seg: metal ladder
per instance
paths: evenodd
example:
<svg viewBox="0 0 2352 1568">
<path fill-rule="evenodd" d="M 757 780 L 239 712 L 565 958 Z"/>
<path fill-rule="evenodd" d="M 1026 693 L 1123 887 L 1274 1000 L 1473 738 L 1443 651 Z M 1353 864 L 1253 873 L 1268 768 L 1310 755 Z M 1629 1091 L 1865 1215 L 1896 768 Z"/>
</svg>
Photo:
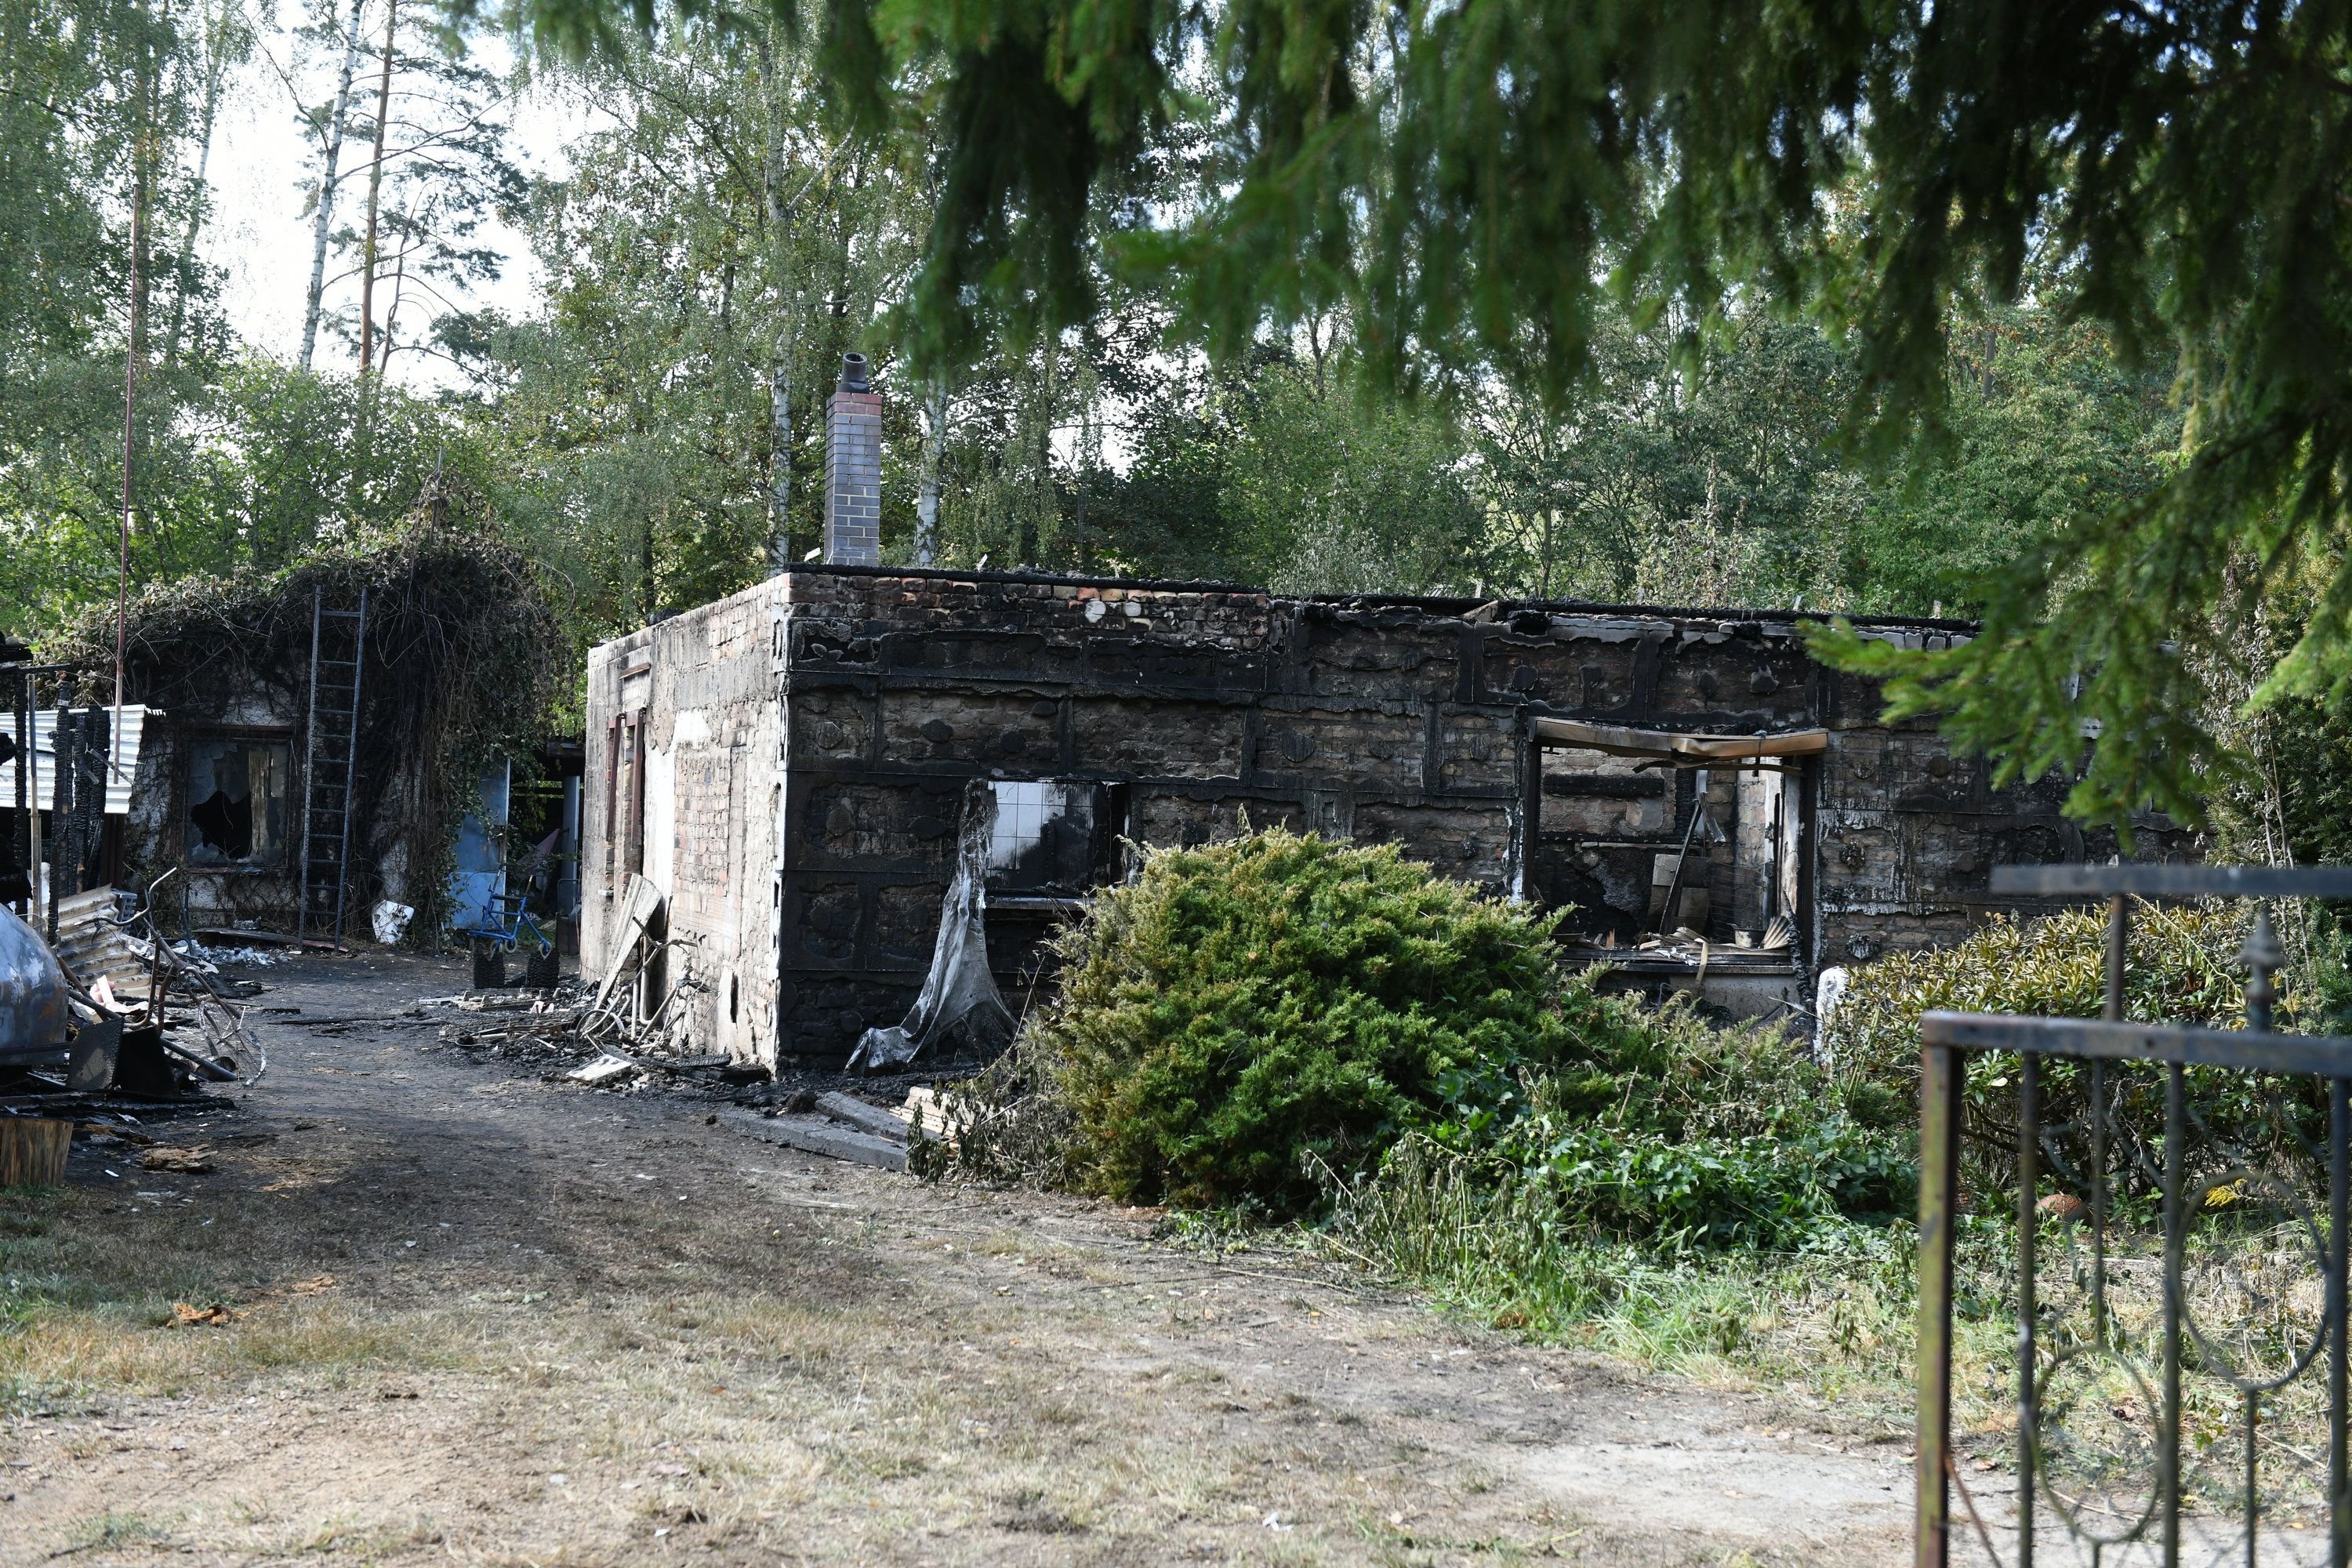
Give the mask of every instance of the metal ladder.
<svg viewBox="0 0 2352 1568">
<path fill-rule="evenodd" d="M 368 596 L 363 587 L 355 610 L 331 610 L 324 607 L 322 589 L 314 588 L 313 624 L 304 773 L 305 803 L 298 938 L 307 941 L 314 931 L 331 933 L 333 945 L 341 947 L 344 924 L 352 796 L 357 749 L 357 727 Z"/>
</svg>

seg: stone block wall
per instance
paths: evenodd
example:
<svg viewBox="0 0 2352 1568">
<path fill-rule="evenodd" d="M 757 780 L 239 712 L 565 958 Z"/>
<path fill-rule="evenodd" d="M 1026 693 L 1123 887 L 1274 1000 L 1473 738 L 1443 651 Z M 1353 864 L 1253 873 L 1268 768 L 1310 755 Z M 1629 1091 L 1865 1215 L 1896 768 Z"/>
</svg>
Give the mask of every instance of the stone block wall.
<svg viewBox="0 0 2352 1568">
<path fill-rule="evenodd" d="M 736 987 L 695 999 L 727 1050 L 836 1063 L 866 1026 L 895 1021 L 915 994 L 930 955 L 967 780 L 1042 780 L 1094 794 L 1118 834 L 1144 844 L 1198 844 L 1271 823 L 1384 843 L 1502 896 L 1543 897 L 1549 866 L 1579 838 L 1562 807 L 1605 807 L 1629 821 L 1678 808 L 1674 797 L 1551 801 L 1527 721 L 1546 714 L 1655 730 L 1733 735 L 1825 727 L 1829 749 L 1802 765 L 1801 926 L 1775 994 L 1802 997 L 1817 967 L 1957 936 L 1993 907 L 1984 885 L 1991 864 L 2112 853 L 2063 822 L 2060 786 L 1992 791 L 1979 764 L 1950 757 L 1930 729 L 1883 727 L 1874 688 L 1814 664 L 1790 616 L 1423 599 L 1291 599 L 1226 586 L 877 568 L 806 567 L 595 650 L 591 668 L 587 849 L 588 949 L 598 949 L 598 852 L 614 792 L 603 779 L 617 728 L 642 712 L 651 778 L 673 773 L 673 821 L 647 818 L 675 843 L 645 850 L 673 895 L 673 922 L 697 935 L 710 973 Z M 992 900 L 992 956 L 1015 1008 L 1043 973 L 1055 900 Z M 1726 846 L 1704 862 L 1720 911 L 1738 898 Z M 1955 623 L 1881 622 L 1872 634 L 1921 639 L 1966 635 Z M 2152 820 L 2142 853 L 2193 855 L 2188 837 Z M 1730 810 L 1738 790 L 1727 771 L 1710 779 L 1710 808 Z M 1115 847 L 1095 875 L 1119 874 Z"/>
<path fill-rule="evenodd" d="M 679 939 L 667 963 L 666 984 L 687 988 L 676 1001 L 698 1047 L 754 1060 L 773 1059 L 777 936 L 774 865 L 781 805 L 782 716 L 779 702 L 784 581 L 775 579 L 594 648 L 589 659 L 587 763 L 583 799 L 582 967 L 593 981 L 612 961 L 622 902 L 632 871 L 641 871 L 667 895 L 669 927 Z"/>
</svg>

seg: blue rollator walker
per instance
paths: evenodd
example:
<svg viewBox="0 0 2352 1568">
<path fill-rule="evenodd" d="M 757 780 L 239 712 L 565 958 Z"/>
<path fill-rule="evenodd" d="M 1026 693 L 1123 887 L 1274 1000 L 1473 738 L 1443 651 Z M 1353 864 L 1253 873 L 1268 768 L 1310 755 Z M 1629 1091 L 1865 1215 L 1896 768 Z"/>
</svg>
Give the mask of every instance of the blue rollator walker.
<svg viewBox="0 0 2352 1568">
<path fill-rule="evenodd" d="M 551 989 L 558 983 L 560 965 L 555 941 L 528 911 L 523 894 L 493 893 L 485 904 L 482 923 L 466 932 L 470 939 L 473 960 L 473 988 L 478 992 L 506 986 L 506 953 L 520 947 L 526 961 L 524 985 L 533 989 Z"/>
</svg>

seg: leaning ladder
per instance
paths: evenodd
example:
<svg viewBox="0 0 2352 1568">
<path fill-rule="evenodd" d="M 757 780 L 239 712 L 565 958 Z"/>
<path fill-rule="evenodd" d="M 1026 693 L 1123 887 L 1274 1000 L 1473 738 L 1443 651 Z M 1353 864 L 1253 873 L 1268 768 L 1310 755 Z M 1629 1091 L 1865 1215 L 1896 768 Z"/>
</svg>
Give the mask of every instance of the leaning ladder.
<svg viewBox="0 0 2352 1568">
<path fill-rule="evenodd" d="M 314 588 L 313 624 L 304 773 L 305 805 L 298 937 L 307 940 L 314 930 L 331 934 L 334 945 L 341 947 L 344 924 L 351 810 L 358 738 L 357 727 L 368 596 L 363 587 L 355 610 L 331 610 L 324 607 L 322 590 Z"/>
</svg>

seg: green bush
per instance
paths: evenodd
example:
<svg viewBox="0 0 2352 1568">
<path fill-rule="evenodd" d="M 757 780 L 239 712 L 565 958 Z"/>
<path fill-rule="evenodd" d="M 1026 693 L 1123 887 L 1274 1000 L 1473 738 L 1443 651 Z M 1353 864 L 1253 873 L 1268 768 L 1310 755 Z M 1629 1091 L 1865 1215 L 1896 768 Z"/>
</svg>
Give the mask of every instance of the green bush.
<svg viewBox="0 0 2352 1568">
<path fill-rule="evenodd" d="M 1354 847 L 1277 830 L 1204 849 L 1151 852 L 1133 885 L 1107 891 L 1063 941 L 1063 989 L 994 1069 L 949 1097 L 952 1159 L 941 1142 L 918 1150 L 919 1169 L 1076 1188 L 1123 1200 L 1301 1214 L 1328 1205 L 1362 1215 L 1440 1166 L 1547 1235 L 1617 1238 L 1670 1249 L 1740 1244 L 1790 1246 L 1846 1215 L 1881 1215 L 1908 1207 L 1914 1183 L 1907 1118 L 1852 1116 L 1831 1083 L 1776 1029 L 1716 1029 L 1681 1002 L 1659 1009 L 1599 990 L 1596 972 L 1561 974 L 1548 918 L 1487 900 L 1386 848 Z"/>
<path fill-rule="evenodd" d="M 1949 947 L 1891 954 L 1855 971 L 1821 1039 L 1843 1079 L 1899 1087 L 1906 1099 L 1915 1096 L 1920 1051 L 1919 1019 L 1930 1010 L 2094 1018 L 2104 1009 L 2106 917 L 2102 911 L 2071 910 L 2020 923 L 2000 916 Z M 2242 1023 L 2244 976 L 2234 957 L 2245 936 L 2247 915 L 2242 907 L 2227 905 L 2164 906 L 2136 901 L 2130 915 L 2125 1011 L 2128 1019 L 2236 1027 Z"/>
<path fill-rule="evenodd" d="M 2069 911 L 2021 923 L 1998 919 L 1952 947 L 1890 956 L 1856 971 L 1822 1036 L 1847 1104 L 1874 1100 L 1916 1119 L 1922 1015 L 1931 1010 L 2092 1018 L 2104 1009 L 2105 917 L 2099 911 Z M 2244 973 L 2235 959 L 2252 916 L 2244 905 L 2163 906 L 2135 903 L 2126 967 L 2125 1011 L 2128 1020 L 2242 1028 Z M 2198 1067 L 2187 1073 L 2188 1104 L 2215 1148 L 2299 1179 L 2313 1171 L 2313 1150 L 2326 1146 L 2326 1104 L 2317 1080 Z M 1963 1182 L 1974 1193 L 2014 1189 L 2019 1058 L 2012 1052 L 1979 1052 L 1968 1056 L 1964 1093 Z M 2165 1072 L 2159 1064 L 2141 1060 L 2106 1068 L 2117 1199 L 2151 1203 L 2161 1158 Z M 2091 1071 L 2082 1059 L 2046 1058 L 2041 1074 L 2041 1122 L 2046 1130 L 2080 1125 L 2089 1107 Z M 2045 1167 L 2044 1185 L 2074 1192 L 2081 1180 Z"/>
<path fill-rule="evenodd" d="M 1253 1204 L 1276 1213 L 1301 1212 L 1320 1201 L 1318 1165 L 1344 1176 L 1366 1168 L 1408 1130 L 1434 1122 L 1471 1132 L 1517 1114 L 1522 1074 L 1570 1061 L 1582 1042 L 1563 1011 L 1549 918 L 1497 903 L 1402 858 L 1393 847 L 1349 846 L 1277 829 L 1206 847 L 1150 851 L 1134 882 L 1100 894 L 1089 916 L 1063 937 L 1061 990 L 1023 1033 L 1018 1071 L 1049 1088 L 1068 1119 L 1060 1173 L 1066 1185 L 1129 1202 L 1168 1202 L 1189 1206 Z"/>
</svg>

